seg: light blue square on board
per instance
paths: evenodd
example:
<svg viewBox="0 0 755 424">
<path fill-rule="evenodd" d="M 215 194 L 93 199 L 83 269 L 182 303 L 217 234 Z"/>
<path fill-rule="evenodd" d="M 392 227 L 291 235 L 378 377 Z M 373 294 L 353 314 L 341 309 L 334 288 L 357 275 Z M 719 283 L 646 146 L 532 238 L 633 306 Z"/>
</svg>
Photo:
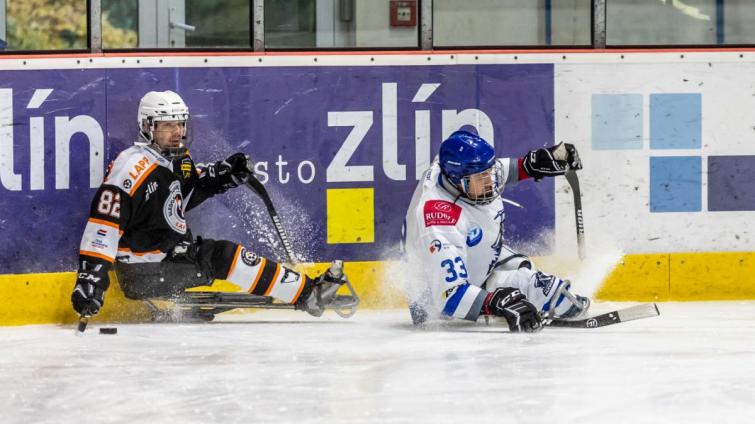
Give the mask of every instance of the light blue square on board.
<svg viewBox="0 0 755 424">
<path fill-rule="evenodd" d="M 650 149 L 701 149 L 701 123 L 702 119 L 701 108 L 701 93 L 685 93 L 681 94 L 650 94 Z"/>
<path fill-rule="evenodd" d="M 641 94 L 592 94 L 592 149 L 597 150 L 635 150 L 642 149 L 643 121 L 643 108 L 642 103 L 643 99 Z"/>
<path fill-rule="evenodd" d="M 701 212 L 702 182 L 701 156 L 677 156 L 675 157 L 650 157 L 650 209 L 651 213 L 660 212 Z"/>
</svg>

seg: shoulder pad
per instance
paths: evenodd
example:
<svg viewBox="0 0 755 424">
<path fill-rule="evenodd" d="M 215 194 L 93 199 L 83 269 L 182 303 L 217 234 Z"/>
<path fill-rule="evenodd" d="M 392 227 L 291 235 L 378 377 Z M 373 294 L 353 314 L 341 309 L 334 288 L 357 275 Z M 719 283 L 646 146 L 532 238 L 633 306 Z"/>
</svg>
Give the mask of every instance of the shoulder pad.
<svg viewBox="0 0 755 424">
<path fill-rule="evenodd" d="M 130 195 L 134 194 L 136 190 L 146 178 L 151 173 L 159 166 L 171 167 L 169 162 L 151 149 L 137 145 L 122 151 L 110 165 L 104 184 L 112 185 L 118 187 Z"/>
</svg>

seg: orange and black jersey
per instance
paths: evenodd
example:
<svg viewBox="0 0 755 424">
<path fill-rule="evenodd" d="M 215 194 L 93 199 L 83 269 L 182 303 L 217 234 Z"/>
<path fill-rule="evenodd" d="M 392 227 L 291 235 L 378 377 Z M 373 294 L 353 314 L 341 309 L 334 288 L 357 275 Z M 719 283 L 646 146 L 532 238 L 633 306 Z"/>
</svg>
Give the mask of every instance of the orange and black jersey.
<svg viewBox="0 0 755 424">
<path fill-rule="evenodd" d="M 205 179 L 200 179 L 200 173 L 189 154 L 171 161 L 165 158 L 149 146 L 137 144 L 121 152 L 110 165 L 106 177 L 93 198 L 89 217 L 80 245 L 80 260 L 105 264 L 107 270 L 115 260 L 126 262 L 154 262 L 162 260 L 175 245 L 187 236 L 188 227 L 184 216 L 186 212 L 221 190 L 208 186 Z"/>
</svg>

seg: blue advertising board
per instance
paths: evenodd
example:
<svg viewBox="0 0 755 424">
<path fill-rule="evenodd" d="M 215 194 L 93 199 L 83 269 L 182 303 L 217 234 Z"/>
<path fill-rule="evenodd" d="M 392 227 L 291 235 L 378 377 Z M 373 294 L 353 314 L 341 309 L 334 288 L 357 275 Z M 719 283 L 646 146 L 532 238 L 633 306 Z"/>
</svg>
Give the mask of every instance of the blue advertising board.
<svg viewBox="0 0 755 424">
<path fill-rule="evenodd" d="M 0 208 L 0 270 L 2 274 L 75 270 L 79 242 L 91 199 L 108 162 L 136 140 L 138 100 L 149 90 L 174 90 L 182 96 L 191 110 L 191 152 L 196 162 L 216 161 L 238 151 L 251 155 L 302 260 L 325 261 L 336 258 L 352 261 L 397 259 L 401 225 L 418 177 L 435 155 L 444 136 L 461 127 L 472 128 L 494 143 L 499 156 L 521 156 L 528 150 L 554 143 L 553 64 L 529 65 L 449 65 L 427 66 L 212 67 L 10 71 L 0 73 Z M 280 257 L 264 206 L 248 192 L 237 190 L 217 196 L 186 216 L 194 235 L 240 242 L 264 255 Z M 513 246 L 525 246 L 525 254 L 547 253 L 555 220 L 553 181 L 521 183 L 503 194 L 525 208 L 507 207 L 506 238 Z M 360 212 L 372 238 L 328 235 L 328 219 L 338 219 L 334 211 L 354 207 L 348 203 L 328 205 L 329 189 L 368 189 L 372 196 L 369 210 Z"/>
</svg>

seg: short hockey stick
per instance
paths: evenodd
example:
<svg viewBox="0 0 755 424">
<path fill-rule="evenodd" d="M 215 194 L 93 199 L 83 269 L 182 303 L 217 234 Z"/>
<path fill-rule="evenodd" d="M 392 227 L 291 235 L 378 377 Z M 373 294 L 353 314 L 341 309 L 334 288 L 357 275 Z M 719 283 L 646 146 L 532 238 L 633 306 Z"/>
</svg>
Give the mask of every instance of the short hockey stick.
<svg viewBox="0 0 755 424">
<path fill-rule="evenodd" d="M 293 250 L 273 203 L 263 184 L 251 173 L 246 186 L 259 195 L 265 205 L 277 234 L 283 246 L 287 264 L 288 263 L 292 265 L 294 257 Z"/>
<path fill-rule="evenodd" d="M 565 172 L 566 179 L 570 186 L 573 194 L 575 215 L 577 237 L 578 255 L 581 260 L 585 259 L 586 255 L 586 251 L 584 229 L 584 225 L 581 200 L 581 192 L 578 178 L 575 170 L 570 169 Z"/>
<path fill-rule="evenodd" d="M 547 326 L 556 327 L 581 328 L 596 328 L 628 321 L 659 316 L 660 313 L 655 303 L 647 303 L 630 307 L 583 319 L 573 320 L 555 319 L 548 323 Z"/>
<path fill-rule="evenodd" d="M 88 324 L 89 316 L 87 315 L 80 315 L 75 335 L 83 335 L 84 331 L 85 331 Z"/>
</svg>

